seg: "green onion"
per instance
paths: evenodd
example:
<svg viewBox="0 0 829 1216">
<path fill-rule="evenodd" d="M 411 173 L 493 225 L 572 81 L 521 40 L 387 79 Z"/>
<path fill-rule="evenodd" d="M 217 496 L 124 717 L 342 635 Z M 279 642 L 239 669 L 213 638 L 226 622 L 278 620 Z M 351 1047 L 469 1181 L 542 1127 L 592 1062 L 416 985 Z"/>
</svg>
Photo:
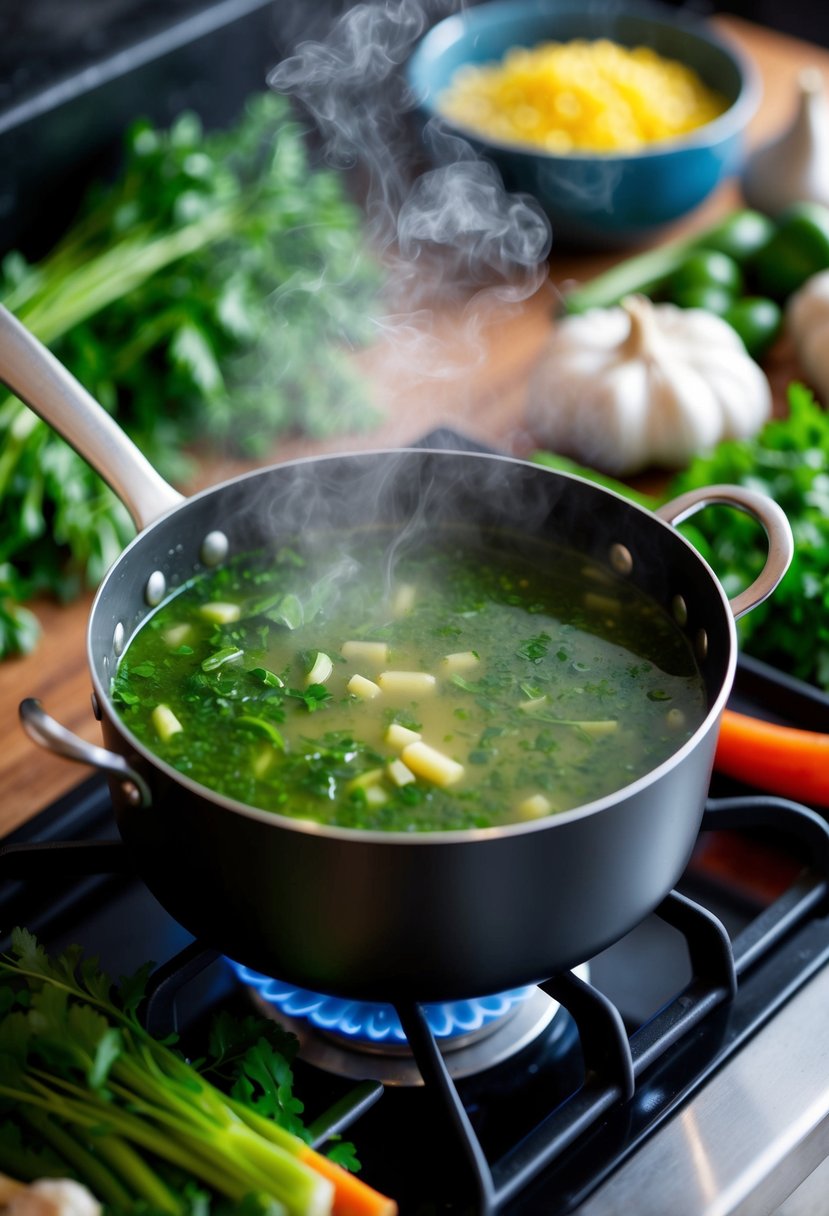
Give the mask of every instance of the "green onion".
<svg viewBox="0 0 829 1216">
<path fill-rule="evenodd" d="M 215 670 L 227 663 L 234 662 L 243 657 L 245 653 L 237 647 L 231 646 L 227 646 L 215 652 L 207 658 L 202 661 L 201 666 L 202 670 L 206 672 Z"/>
<path fill-rule="evenodd" d="M 273 745 L 281 750 L 285 751 L 285 742 L 283 737 L 277 729 L 269 722 L 261 718 L 249 715 L 243 715 L 236 718 L 236 724 L 249 729 L 255 733 L 268 739 Z"/>
</svg>

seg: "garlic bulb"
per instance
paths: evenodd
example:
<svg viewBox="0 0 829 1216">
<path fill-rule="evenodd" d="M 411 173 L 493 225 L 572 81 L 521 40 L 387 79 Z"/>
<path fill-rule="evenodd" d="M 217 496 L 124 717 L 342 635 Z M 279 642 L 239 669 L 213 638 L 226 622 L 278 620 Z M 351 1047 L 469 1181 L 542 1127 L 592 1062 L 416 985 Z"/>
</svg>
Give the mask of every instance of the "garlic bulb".
<svg viewBox="0 0 829 1216">
<path fill-rule="evenodd" d="M 829 271 L 821 271 L 808 279 L 799 290 L 791 296 L 786 307 L 785 324 L 792 341 L 798 363 L 803 375 L 824 405 L 829 404 Z"/>
<path fill-rule="evenodd" d="M 629 475 L 651 466 L 677 468 L 724 439 L 747 437 L 756 433 L 771 414 L 772 398 L 769 384 L 761 368 L 749 357 L 738 335 L 724 320 L 706 311 L 650 302 L 646 297 L 630 296 L 618 306 L 565 317 L 558 321 L 531 383 L 527 421 L 536 441 L 612 475 Z"/>
<path fill-rule="evenodd" d="M 807 201 L 829 206 L 829 107 L 826 100 L 822 75 L 818 68 L 806 68 L 799 75 L 796 111 L 790 125 L 779 134 L 747 155 L 741 175 L 742 193 L 748 206 L 775 217 L 792 203 Z"/>
<path fill-rule="evenodd" d="M 5 1216 L 100 1216 L 103 1208 L 84 1185 L 70 1179 L 45 1178 L 27 1185 L 0 1173 L 0 1211 Z"/>
</svg>

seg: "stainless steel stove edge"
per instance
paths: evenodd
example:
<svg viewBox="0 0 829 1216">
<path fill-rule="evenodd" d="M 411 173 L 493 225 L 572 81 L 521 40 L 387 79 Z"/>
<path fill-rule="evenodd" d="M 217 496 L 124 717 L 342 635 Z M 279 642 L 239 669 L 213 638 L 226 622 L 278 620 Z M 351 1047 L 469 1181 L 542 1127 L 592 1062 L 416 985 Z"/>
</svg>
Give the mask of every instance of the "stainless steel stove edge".
<svg viewBox="0 0 829 1216">
<path fill-rule="evenodd" d="M 797 1193 L 803 1182 L 829 1155 L 829 967 L 824 967 L 780 1009 L 740 1052 L 715 1073 L 702 1090 L 655 1133 L 578 1210 L 578 1216 L 619 1216 L 634 1212 L 639 1216 L 772 1216 L 813 1216 L 829 1212 L 829 1199 L 817 1210 L 806 1186 L 800 1200 Z"/>
</svg>

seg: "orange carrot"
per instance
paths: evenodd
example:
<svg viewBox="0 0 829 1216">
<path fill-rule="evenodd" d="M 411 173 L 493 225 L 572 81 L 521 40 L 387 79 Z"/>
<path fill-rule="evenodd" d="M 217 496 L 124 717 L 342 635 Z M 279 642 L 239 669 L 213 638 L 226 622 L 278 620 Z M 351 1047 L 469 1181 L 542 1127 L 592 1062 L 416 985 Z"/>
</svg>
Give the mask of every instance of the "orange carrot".
<svg viewBox="0 0 829 1216">
<path fill-rule="evenodd" d="M 333 1204 L 331 1211 L 332 1216 L 397 1216 L 397 1203 L 375 1190 L 358 1178 L 308 1146 L 304 1146 L 298 1154 L 300 1160 L 333 1183 L 335 1190 Z"/>
<path fill-rule="evenodd" d="M 821 806 L 829 806 L 829 734 L 778 725 L 727 709 L 723 713 L 715 760 L 717 771 L 774 794 Z"/>
</svg>

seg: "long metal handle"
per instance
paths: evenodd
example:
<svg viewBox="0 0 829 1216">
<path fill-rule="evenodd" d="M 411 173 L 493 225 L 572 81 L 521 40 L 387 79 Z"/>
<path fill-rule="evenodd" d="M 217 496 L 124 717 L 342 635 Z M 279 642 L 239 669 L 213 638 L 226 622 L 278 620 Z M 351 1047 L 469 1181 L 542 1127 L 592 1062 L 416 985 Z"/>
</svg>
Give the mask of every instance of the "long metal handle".
<svg viewBox="0 0 829 1216">
<path fill-rule="evenodd" d="M 150 790 L 143 778 L 127 762 L 122 756 L 90 743 L 70 731 L 45 711 L 40 701 L 34 698 L 27 698 L 19 705 L 19 716 L 24 730 L 34 742 L 52 753 L 73 761 L 85 764 L 117 778 L 127 801 L 136 806 L 148 807 L 151 803 Z"/>
<path fill-rule="evenodd" d="M 677 525 L 704 508 L 715 504 L 731 506 L 743 511 L 755 518 L 765 530 L 769 545 L 767 560 L 761 573 L 751 585 L 729 601 L 733 616 L 737 619 L 768 598 L 786 573 L 794 553 L 794 540 L 788 519 L 778 504 L 768 496 L 741 486 L 727 485 L 715 485 L 689 491 L 657 509 L 656 514 L 666 522 Z"/>
<path fill-rule="evenodd" d="M 70 444 L 107 482 L 125 505 L 139 530 L 182 501 L 182 496 L 164 480 L 105 410 L 34 335 L 29 332 L 7 309 L 0 305 L 0 380 Z"/>
</svg>

